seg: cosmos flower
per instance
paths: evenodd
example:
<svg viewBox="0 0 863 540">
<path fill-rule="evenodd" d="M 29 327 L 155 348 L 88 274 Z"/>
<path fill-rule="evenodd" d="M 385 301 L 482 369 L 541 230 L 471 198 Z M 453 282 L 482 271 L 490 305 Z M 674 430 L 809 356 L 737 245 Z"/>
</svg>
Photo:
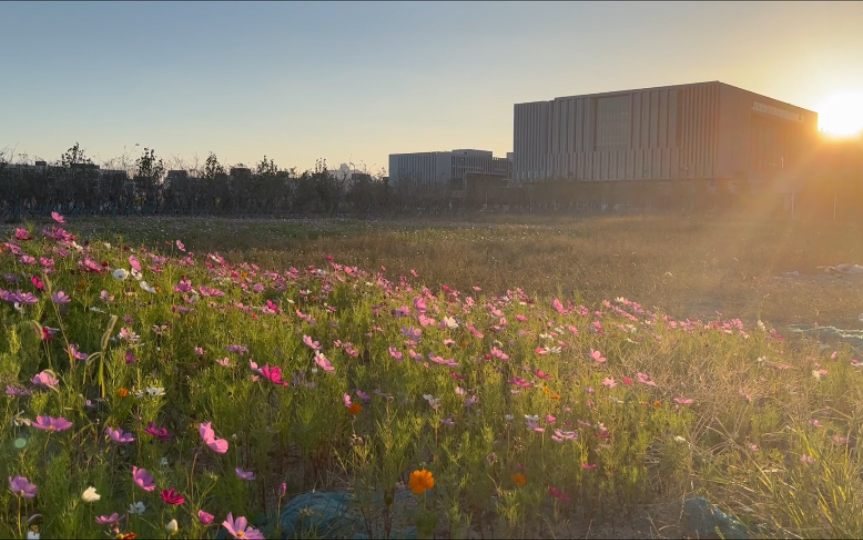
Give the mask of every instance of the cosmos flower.
<svg viewBox="0 0 863 540">
<path fill-rule="evenodd" d="M 28 477 L 18 476 L 8 478 L 10 489 L 15 496 L 31 499 L 35 497 L 38 490 L 37 486 L 29 482 Z"/>
<path fill-rule="evenodd" d="M 411 473 L 409 481 L 409 486 L 413 493 L 417 495 L 421 495 L 434 487 L 434 481 L 433 474 L 429 471 L 424 469 L 420 470 L 417 470 Z"/>
<path fill-rule="evenodd" d="M 246 518 L 241 516 L 235 519 L 233 518 L 232 513 L 228 513 L 226 520 L 222 524 L 228 532 L 230 534 L 236 539 L 251 540 L 263 540 L 265 537 L 260 531 L 249 526 Z"/>
</svg>

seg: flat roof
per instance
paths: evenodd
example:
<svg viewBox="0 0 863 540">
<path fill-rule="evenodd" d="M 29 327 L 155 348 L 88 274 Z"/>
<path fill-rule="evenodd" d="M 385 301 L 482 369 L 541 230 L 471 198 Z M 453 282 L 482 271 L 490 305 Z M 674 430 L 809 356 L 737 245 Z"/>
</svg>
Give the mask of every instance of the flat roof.
<svg viewBox="0 0 863 540">
<path fill-rule="evenodd" d="M 717 80 L 713 81 L 709 81 L 652 87 L 628 89 L 573 95 L 557 97 L 552 99 L 517 103 L 515 104 L 543 103 L 565 99 L 591 97 L 597 97 L 610 96 L 635 92 L 658 90 L 713 84 L 718 84 L 743 91 L 787 105 L 791 107 L 815 114 L 816 112 L 772 97 L 761 94 L 723 82 Z"/>
</svg>

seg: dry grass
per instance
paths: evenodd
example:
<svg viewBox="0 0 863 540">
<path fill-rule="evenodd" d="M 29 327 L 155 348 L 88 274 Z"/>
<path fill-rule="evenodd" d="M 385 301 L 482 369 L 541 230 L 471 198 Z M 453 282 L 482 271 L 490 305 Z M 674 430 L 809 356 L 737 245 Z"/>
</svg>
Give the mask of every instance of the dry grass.
<svg viewBox="0 0 863 540">
<path fill-rule="evenodd" d="M 243 220 L 192 218 L 75 219 L 75 227 L 87 234 L 123 234 L 127 242 L 154 245 L 180 237 L 192 251 L 218 251 L 233 261 L 247 260 L 278 268 L 321 263 L 325 255 L 333 254 L 339 262 L 370 268 L 385 266 L 391 280 L 415 270 L 429 287 L 445 284 L 465 291 L 475 284 L 494 294 L 519 286 L 530 294 L 578 295 L 589 304 L 622 295 L 648 306 L 656 306 L 678 317 L 714 317 L 716 311 L 751 324 L 760 318 L 779 327 L 794 323 L 832 324 L 844 328 L 859 329 L 858 315 L 863 311 L 861 279 L 828 276 L 823 267 L 843 263 L 863 263 L 863 244 L 859 240 L 862 227 L 759 218 L 753 215 L 584 217 L 498 215 L 438 220 L 361 221 L 357 220 Z M 789 271 L 800 271 L 799 279 L 782 278 Z"/>
</svg>

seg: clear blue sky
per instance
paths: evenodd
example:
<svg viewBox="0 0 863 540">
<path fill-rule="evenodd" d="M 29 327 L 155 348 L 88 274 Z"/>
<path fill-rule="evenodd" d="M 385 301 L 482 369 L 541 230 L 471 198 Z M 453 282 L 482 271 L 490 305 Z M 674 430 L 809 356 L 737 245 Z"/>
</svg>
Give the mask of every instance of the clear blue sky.
<svg viewBox="0 0 863 540">
<path fill-rule="evenodd" d="M 387 164 L 388 153 L 477 148 L 503 155 L 512 148 L 513 104 L 585 93 L 718 80 L 814 110 L 833 92 L 863 92 L 863 2 L 601 2 L 474 2 L 258 2 L 0 2 L 0 148 L 54 161 L 77 140 L 97 162 L 120 156 L 138 143 L 166 158 L 203 159 L 213 150 L 224 164 L 255 163 L 266 153 L 281 167 L 313 168 L 316 158 L 324 157 L 331 168 L 350 160 L 376 171 Z"/>
</svg>

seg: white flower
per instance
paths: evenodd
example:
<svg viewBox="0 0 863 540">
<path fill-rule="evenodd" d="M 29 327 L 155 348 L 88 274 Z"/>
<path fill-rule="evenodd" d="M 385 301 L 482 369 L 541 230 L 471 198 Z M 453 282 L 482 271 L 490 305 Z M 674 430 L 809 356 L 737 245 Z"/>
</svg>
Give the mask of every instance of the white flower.
<svg viewBox="0 0 863 540">
<path fill-rule="evenodd" d="M 512 421 L 514 418 L 514 416 L 510 414 L 506 414 L 504 417 L 505 421 L 508 422 Z"/>
<path fill-rule="evenodd" d="M 119 269 L 114 270 L 112 274 L 112 276 L 116 279 L 120 281 L 123 281 L 127 279 L 129 275 L 129 272 L 122 268 L 117 268 Z"/>
<path fill-rule="evenodd" d="M 766 331 L 766 328 L 764 324 L 761 320 L 758 320 L 757 323 L 757 327 L 762 331 Z"/>
<path fill-rule="evenodd" d="M 156 293 L 156 290 L 145 281 L 140 281 L 139 284 L 141 288 L 142 289 L 152 294 Z"/>
<path fill-rule="evenodd" d="M 40 534 L 36 532 L 32 531 L 28 531 L 27 535 L 27 539 L 30 540 L 39 540 L 40 538 Z"/>
<path fill-rule="evenodd" d="M 454 318 L 453 317 L 445 316 L 443 320 L 448 329 L 454 329 L 458 328 L 458 324 Z"/>
<path fill-rule="evenodd" d="M 83 493 L 81 497 L 84 502 L 88 503 L 92 503 L 100 500 L 101 496 L 97 492 L 95 487 L 89 486 Z"/>
<path fill-rule="evenodd" d="M 160 387 L 147 387 L 145 390 L 148 395 L 152 397 L 159 397 L 165 395 L 165 392 L 164 388 Z"/>
<path fill-rule="evenodd" d="M 178 528 L 178 524 L 176 520 L 177 519 L 172 519 L 171 521 L 166 524 L 165 529 L 170 533 L 168 534 L 173 534 L 177 532 Z"/>
<path fill-rule="evenodd" d="M 524 416 L 527 421 L 535 423 L 539 421 L 539 416 L 537 415 L 529 415 L 525 414 Z"/>
<path fill-rule="evenodd" d="M 142 273 L 134 269 L 131 269 L 131 274 L 136 280 L 141 281 L 143 277 Z"/>
<path fill-rule="evenodd" d="M 680 443 L 685 443 L 687 442 L 685 438 L 679 435 L 674 437 L 674 440 Z"/>
<path fill-rule="evenodd" d="M 141 515 L 145 512 L 146 508 L 143 502 L 139 501 L 129 505 L 129 513 L 132 514 Z"/>
<path fill-rule="evenodd" d="M 102 244 L 106 247 L 105 248 L 110 250 L 112 247 L 110 243 L 105 242 Z"/>
<path fill-rule="evenodd" d="M 168 467 L 169 465 L 167 458 L 163 457 L 160 461 L 160 465 L 163 467 Z"/>
</svg>

